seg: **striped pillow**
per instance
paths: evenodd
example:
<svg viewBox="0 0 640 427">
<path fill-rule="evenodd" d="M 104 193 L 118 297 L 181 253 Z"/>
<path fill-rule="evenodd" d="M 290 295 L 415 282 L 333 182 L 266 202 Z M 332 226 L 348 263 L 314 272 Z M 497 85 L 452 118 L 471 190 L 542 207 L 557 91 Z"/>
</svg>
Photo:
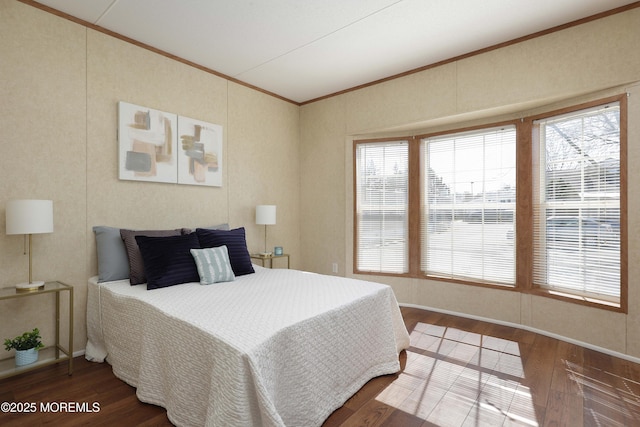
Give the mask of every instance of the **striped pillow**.
<svg viewBox="0 0 640 427">
<path fill-rule="evenodd" d="M 219 282 L 225 282 L 232 281 L 236 278 L 232 269 L 228 253 L 227 247 L 223 245 L 218 247 L 201 249 L 191 249 L 190 251 L 195 261 L 200 278 L 201 285 L 207 285 Z"/>
<path fill-rule="evenodd" d="M 148 282 L 145 271 L 144 261 L 140 251 L 140 249 L 135 236 L 163 237 L 176 236 L 189 233 L 183 233 L 181 229 L 167 230 L 136 230 L 120 229 L 120 234 L 123 241 L 128 259 L 130 285 L 134 285 L 146 283 Z"/>
<path fill-rule="evenodd" d="M 200 248 L 199 242 L 195 233 L 184 235 L 161 237 L 135 236 L 144 264 L 144 271 L 147 278 L 147 290 L 198 281 L 199 275 L 193 258 L 190 253 L 190 249 Z"/>
<path fill-rule="evenodd" d="M 205 248 L 218 247 L 226 245 L 228 250 L 231 266 L 236 277 L 248 274 L 255 273 L 247 247 L 245 233 L 245 229 L 241 227 L 229 231 L 221 230 L 210 230 L 199 228 L 196 231 L 201 248 Z"/>
</svg>

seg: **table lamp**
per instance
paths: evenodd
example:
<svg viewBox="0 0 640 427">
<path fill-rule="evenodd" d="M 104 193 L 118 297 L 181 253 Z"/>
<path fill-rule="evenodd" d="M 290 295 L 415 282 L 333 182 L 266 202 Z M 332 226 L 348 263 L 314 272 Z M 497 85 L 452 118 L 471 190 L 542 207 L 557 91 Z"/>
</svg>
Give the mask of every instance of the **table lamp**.
<svg viewBox="0 0 640 427">
<path fill-rule="evenodd" d="M 270 255 L 270 252 L 267 252 L 267 225 L 276 225 L 276 205 L 258 205 L 256 208 L 256 224 L 265 226 L 265 251 L 260 255 Z"/>
<path fill-rule="evenodd" d="M 16 289 L 24 291 L 32 290 L 36 290 L 44 286 L 44 281 L 32 281 L 32 234 L 50 233 L 53 232 L 53 202 L 50 200 L 8 200 L 6 207 L 6 235 L 12 235 L 19 234 L 28 235 L 29 272 L 28 272 L 29 282 L 16 285 Z"/>
</svg>

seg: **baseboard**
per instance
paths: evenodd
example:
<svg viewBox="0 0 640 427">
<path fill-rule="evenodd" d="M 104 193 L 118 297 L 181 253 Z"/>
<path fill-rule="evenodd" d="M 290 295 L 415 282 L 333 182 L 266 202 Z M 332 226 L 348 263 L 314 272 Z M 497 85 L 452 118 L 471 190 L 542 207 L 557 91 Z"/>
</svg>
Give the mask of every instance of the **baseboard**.
<svg viewBox="0 0 640 427">
<path fill-rule="evenodd" d="M 413 304 L 399 303 L 400 306 L 420 309 L 437 312 L 450 315 L 491 323 L 524 330 L 553 338 L 583 347 L 635 363 L 640 364 L 640 358 L 635 357 L 622 353 L 588 343 L 577 340 L 550 332 L 525 325 L 488 318 L 437 308 Z"/>
</svg>

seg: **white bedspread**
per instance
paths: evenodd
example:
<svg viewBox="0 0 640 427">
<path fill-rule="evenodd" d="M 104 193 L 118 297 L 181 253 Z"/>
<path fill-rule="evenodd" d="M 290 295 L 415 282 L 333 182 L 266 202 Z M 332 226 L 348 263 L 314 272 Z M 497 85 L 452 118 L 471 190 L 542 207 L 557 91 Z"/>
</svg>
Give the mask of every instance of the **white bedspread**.
<svg viewBox="0 0 640 427">
<path fill-rule="evenodd" d="M 95 277 L 89 281 L 87 312 L 88 342 L 85 355 L 89 360 L 110 362 L 116 376 L 136 387 L 139 400 L 165 407 L 170 421 L 179 426 L 318 426 L 371 378 L 399 371 L 398 353 L 409 345 L 409 337 L 391 287 L 375 283 L 283 269 L 270 270 L 255 266 L 256 274 L 238 277 L 235 281 L 205 286 L 195 283 L 148 291 L 144 285 L 130 286 L 128 280 L 98 284 Z"/>
</svg>

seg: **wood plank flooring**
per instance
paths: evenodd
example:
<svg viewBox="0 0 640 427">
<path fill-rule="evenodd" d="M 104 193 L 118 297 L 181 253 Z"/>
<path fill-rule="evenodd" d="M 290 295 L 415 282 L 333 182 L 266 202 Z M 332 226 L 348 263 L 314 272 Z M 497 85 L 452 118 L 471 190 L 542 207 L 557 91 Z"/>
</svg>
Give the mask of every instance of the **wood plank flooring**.
<svg viewBox="0 0 640 427">
<path fill-rule="evenodd" d="M 627 426 L 640 425 L 640 365 L 545 336 L 521 330 L 403 306 L 402 313 L 411 337 L 411 347 L 400 355 L 402 369 L 399 373 L 376 378 L 369 382 L 326 420 L 324 427 L 346 426 L 395 426 L 408 427 L 447 426 Z M 110 365 L 87 362 L 83 357 L 77 357 L 73 377 L 66 376 L 66 367 L 63 363 L 0 381 L 0 402 L 41 403 L 75 402 L 99 405 L 99 412 L 86 413 L 61 411 L 20 414 L 0 413 L 0 426 L 41 425 L 70 426 L 86 425 L 97 426 L 172 426 L 163 408 L 138 402 L 134 389 L 113 376 Z"/>
</svg>

